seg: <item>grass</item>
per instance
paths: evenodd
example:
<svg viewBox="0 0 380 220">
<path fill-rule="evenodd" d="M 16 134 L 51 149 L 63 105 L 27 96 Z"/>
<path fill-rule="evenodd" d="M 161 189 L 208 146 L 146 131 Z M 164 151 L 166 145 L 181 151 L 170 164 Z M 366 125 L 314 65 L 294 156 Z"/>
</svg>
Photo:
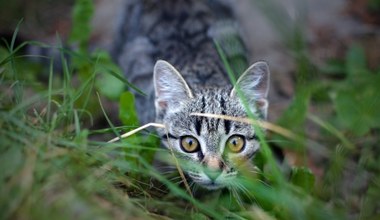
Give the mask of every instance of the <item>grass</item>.
<svg viewBox="0 0 380 220">
<path fill-rule="evenodd" d="M 377 201 L 380 196 L 379 115 L 375 110 L 380 108 L 378 88 L 380 72 L 367 69 L 364 52 L 359 46 L 353 45 L 344 59 L 326 64 L 325 69 L 317 69 L 307 60 L 301 39 L 296 40 L 297 46 L 289 43 L 297 55 L 298 79 L 294 102 L 278 121 L 266 126 L 284 130 L 289 135 L 273 132 L 266 137 L 261 136 L 260 140 L 264 148 L 252 161 L 258 166 L 257 173 L 252 173 L 242 170 L 243 175 L 239 178 L 234 189 L 208 193 L 198 188 L 198 197 L 188 193 L 179 173 L 159 174 L 153 164 L 154 156 L 160 152 L 168 157 L 172 155 L 159 147 L 159 138 L 152 132 L 144 130 L 114 143 L 108 141 L 138 127 L 138 118 L 133 106 L 134 98 L 131 92 L 124 89 L 140 91 L 128 82 L 106 52 L 98 51 L 90 53 L 86 47 L 89 34 L 76 31 L 71 41 L 81 46 L 78 50 L 70 50 L 60 45 L 54 47 L 35 42 L 25 42 L 19 46 L 14 44 L 19 28 L 16 29 L 11 42 L 4 41 L 0 51 L 0 163 L 0 219 L 128 219 L 132 218 L 147 219 L 223 219 L 227 217 L 237 219 L 379 219 L 380 206 Z M 21 52 L 24 47 L 30 44 L 54 49 L 61 55 L 57 58 L 43 57 L 49 64 L 47 68 L 28 61 L 28 56 Z M 271 148 L 274 144 L 298 161 L 287 169 L 275 162 Z M 92 7 L 87 0 L 77 2 L 75 16 L 91 16 Z M 115 119 L 105 102 L 119 102 L 119 119 L 123 124 L 115 126 Z M 306 124 L 312 123 L 320 129 L 312 136 L 305 132 Z M 83 22 L 77 27 L 88 26 L 89 19 L 78 17 L 75 22 Z M 108 125 L 99 129 L 93 128 L 99 120 L 107 121 Z M 330 108 L 328 112 L 309 111 L 310 105 L 317 109 Z M 61 69 L 54 68 L 54 59 L 60 59 Z M 104 88 L 103 82 L 114 86 Z M 47 82 L 40 79 L 41 75 L 46 76 Z M 82 6 L 87 13 L 80 13 Z M 228 68 L 228 61 L 221 56 Z"/>
</svg>

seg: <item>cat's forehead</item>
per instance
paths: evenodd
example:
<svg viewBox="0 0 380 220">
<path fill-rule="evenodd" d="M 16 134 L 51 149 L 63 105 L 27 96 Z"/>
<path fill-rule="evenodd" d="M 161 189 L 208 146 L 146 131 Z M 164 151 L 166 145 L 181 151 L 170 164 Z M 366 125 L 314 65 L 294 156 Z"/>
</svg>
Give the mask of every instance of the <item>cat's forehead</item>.
<svg viewBox="0 0 380 220">
<path fill-rule="evenodd" d="M 195 134 L 200 135 L 206 133 L 209 135 L 213 133 L 220 135 L 221 133 L 226 134 L 233 130 L 242 132 L 247 130 L 251 126 L 244 124 L 215 118 L 211 118 L 199 116 L 192 116 L 191 113 L 208 113 L 220 115 L 226 115 L 238 117 L 246 117 L 246 113 L 243 107 L 240 103 L 238 99 L 230 96 L 230 89 L 216 88 L 207 88 L 209 89 L 199 90 L 192 99 L 188 101 L 187 105 L 180 111 L 171 116 L 169 120 L 171 125 L 175 125 L 175 130 L 184 132 L 191 130 Z"/>
<path fill-rule="evenodd" d="M 226 108 L 225 104 L 229 101 L 229 97 L 227 91 L 224 89 L 208 88 L 199 91 L 196 93 L 194 99 L 190 101 L 189 106 L 189 108 L 193 111 L 197 112 L 206 113 L 221 114 L 222 110 Z"/>
<path fill-rule="evenodd" d="M 238 99 L 230 96 L 231 89 L 228 87 L 224 88 L 207 88 L 200 90 L 196 93 L 194 98 L 189 103 L 189 111 L 201 113 L 206 113 L 226 115 L 235 116 L 244 116 L 245 114 L 244 108 L 243 108 Z"/>
</svg>

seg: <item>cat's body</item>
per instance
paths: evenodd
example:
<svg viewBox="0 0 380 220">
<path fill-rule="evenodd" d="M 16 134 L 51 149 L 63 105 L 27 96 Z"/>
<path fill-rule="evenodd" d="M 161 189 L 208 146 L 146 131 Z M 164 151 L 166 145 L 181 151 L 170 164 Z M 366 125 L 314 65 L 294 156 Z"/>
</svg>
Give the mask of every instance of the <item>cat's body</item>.
<svg viewBox="0 0 380 220">
<path fill-rule="evenodd" d="M 211 30 L 217 28 L 218 23 L 233 19 L 230 11 L 224 5 L 217 1 L 171 0 L 130 0 L 126 6 L 126 15 L 121 22 L 122 23 L 114 50 L 114 55 L 126 74 L 128 80 L 137 86 L 147 94 L 148 98 L 137 95 L 137 109 L 140 113 L 140 119 L 143 124 L 154 121 L 154 110 L 152 74 L 153 67 L 156 61 L 160 59 L 165 60 L 179 70 L 181 74 L 188 83 L 190 87 L 232 86 L 226 74 L 225 69 L 214 46 Z M 244 55 L 244 51 L 240 53 Z"/>
<path fill-rule="evenodd" d="M 147 97 L 136 95 L 136 106 L 142 123 L 155 122 L 166 124 L 167 130 L 159 129 L 158 133 L 163 137 L 163 142 L 166 147 L 174 150 L 179 158 L 190 163 L 190 167 L 184 167 L 185 173 L 195 182 L 206 188 L 213 189 L 228 186 L 238 173 L 238 165 L 249 160 L 259 148 L 259 144 L 256 133 L 250 125 L 221 119 L 217 119 L 190 115 L 194 113 L 208 113 L 241 117 L 247 117 L 246 109 L 238 95 L 239 89 L 247 99 L 249 109 L 258 117 L 263 119 L 266 115 L 269 71 L 267 65 L 262 62 L 255 64 L 246 70 L 239 79 L 237 87 L 233 88 L 226 73 L 226 69 L 222 62 L 215 46 L 214 41 L 220 42 L 229 60 L 237 60 L 241 64 L 245 63 L 244 49 L 231 22 L 232 16 L 228 8 L 221 1 L 171 0 L 144 0 L 140 1 L 130 1 L 127 5 L 127 15 L 120 31 L 118 47 L 113 51 L 119 63 L 124 69 L 127 78 L 146 93 Z M 238 65 L 234 70 L 240 70 Z M 232 46 L 227 44 L 232 42 Z"/>
</svg>

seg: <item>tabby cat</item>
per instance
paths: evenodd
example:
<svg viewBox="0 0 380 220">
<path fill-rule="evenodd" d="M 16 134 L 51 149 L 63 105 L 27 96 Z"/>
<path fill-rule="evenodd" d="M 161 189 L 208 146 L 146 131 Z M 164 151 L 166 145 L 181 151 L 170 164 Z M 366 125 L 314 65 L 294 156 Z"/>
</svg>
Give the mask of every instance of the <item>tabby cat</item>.
<svg viewBox="0 0 380 220">
<path fill-rule="evenodd" d="M 183 164 L 191 164 L 195 166 L 183 166 L 186 176 L 199 185 L 207 189 L 217 189 L 229 186 L 239 173 L 239 166 L 250 160 L 260 148 L 256 133 L 251 125 L 229 120 L 190 115 L 193 113 L 208 113 L 242 117 L 247 117 L 247 112 L 238 94 L 244 94 L 250 109 L 258 119 L 265 119 L 268 107 L 267 96 L 269 84 L 269 70 L 266 62 L 258 62 L 246 68 L 246 52 L 235 25 L 228 1 L 166 0 L 131 0 L 126 3 L 125 16 L 122 21 L 113 54 L 123 68 L 128 79 L 136 86 L 143 89 L 147 96 L 136 95 L 136 107 L 142 123 L 154 122 L 165 124 L 167 129 L 158 129 L 157 132 L 161 135 L 164 146 L 173 151 Z M 232 69 L 240 75 L 235 87 L 231 85 L 225 67 L 216 48 L 215 41 L 219 43 L 228 61 L 234 64 Z"/>
</svg>

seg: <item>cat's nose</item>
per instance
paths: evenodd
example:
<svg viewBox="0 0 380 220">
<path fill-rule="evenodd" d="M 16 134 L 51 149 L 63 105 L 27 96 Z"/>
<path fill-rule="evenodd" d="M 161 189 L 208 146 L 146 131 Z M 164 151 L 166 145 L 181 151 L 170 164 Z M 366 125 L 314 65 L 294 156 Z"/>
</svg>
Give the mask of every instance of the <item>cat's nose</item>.
<svg viewBox="0 0 380 220">
<path fill-rule="evenodd" d="M 222 172 L 225 166 L 224 162 L 223 161 L 220 157 L 214 156 L 206 156 L 203 161 L 203 165 L 205 166 L 205 173 L 211 180 L 215 180 Z"/>
</svg>

